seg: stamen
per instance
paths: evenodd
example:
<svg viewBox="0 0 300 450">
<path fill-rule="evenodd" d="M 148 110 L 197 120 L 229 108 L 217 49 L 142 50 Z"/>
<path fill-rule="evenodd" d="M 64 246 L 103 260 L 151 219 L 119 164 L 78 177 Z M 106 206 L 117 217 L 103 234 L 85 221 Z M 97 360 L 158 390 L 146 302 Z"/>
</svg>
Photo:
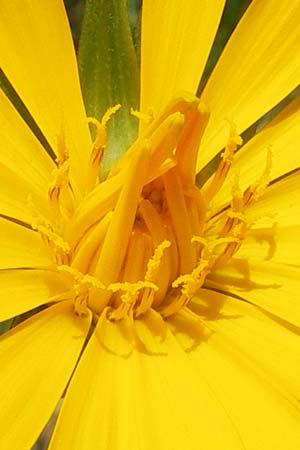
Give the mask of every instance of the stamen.
<svg viewBox="0 0 300 450">
<path fill-rule="evenodd" d="M 153 241 L 153 245 L 157 247 L 155 251 L 158 251 L 159 246 L 163 244 L 164 242 L 169 244 L 165 248 L 171 247 L 171 242 L 167 238 L 167 233 L 166 228 L 163 223 L 160 215 L 152 205 L 150 201 L 146 200 L 142 200 L 139 205 L 140 211 L 146 224 L 146 225 L 150 232 Z M 155 279 L 159 287 L 159 291 L 157 293 L 155 297 L 155 305 L 157 305 L 163 298 L 169 286 L 171 279 L 171 255 L 170 250 L 161 255 L 161 259 L 159 262 L 160 271 L 156 273 Z"/>
<path fill-rule="evenodd" d="M 176 149 L 176 157 L 181 178 L 184 185 L 190 186 L 194 185 L 196 172 L 196 165 L 198 152 L 200 143 L 209 119 L 209 109 L 202 103 L 199 104 L 186 118 L 184 130 Z"/>
<path fill-rule="evenodd" d="M 164 240 L 164 241 L 160 243 L 156 249 L 155 248 L 154 254 L 150 260 L 149 261 L 147 267 L 147 271 L 145 277 L 145 281 L 155 281 L 157 277 L 158 273 L 158 271 L 160 268 L 163 256 L 165 249 L 169 248 L 171 244 L 169 240 Z"/>
<path fill-rule="evenodd" d="M 69 178 L 69 173 L 70 167 L 69 160 L 65 160 L 62 165 L 59 166 L 54 172 L 54 181 L 52 182 L 48 192 L 50 203 L 57 217 L 64 212 L 61 209 L 61 198 L 62 194 L 68 192 Z M 71 214 L 71 211 L 68 212 Z"/>
<path fill-rule="evenodd" d="M 61 132 L 57 137 L 57 150 L 58 154 L 56 160 L 56 161 L 59 167 L 61 167 L 68 159 L 69 161 L 69 152 L 66 145 L 65 139 L 65 135 L 63 131 L 61 131 Z"/>
<path fill-rule="evenodd" d="M 68 264 L 70 257 L 70 247 L 68 243 L 58 234 L 54 231 L 50 223 L 46 221 L 42 216 L 36 216 L 33 220 L 31 225 L 33 230 L 38 231 L 45 243 L 50 247 L 53 252 L 55 259 L 58 264 Z"/>
<path fill-rule="evenodd" d="M 158 290 L 157 285 L 151 282 L 144 280 L 146 281 L 139 281 L 135 283 L 130 283 L 126 282 L 122 283 L 113 283 L 107 288 L 113 292 L 121 291 L 125 291 L 121 296 L 122 303 L 110 314 L 110 319 L 120 320 L 126 315 L 128 314 L 129 310 L 133 310 L 133 308 L 137 300 L 141 290 L 153 291 L 154 292 Z"/>
<path fill-rule="evenodd" d="M 119 193 L 120 193 L 122 186 L 126 179 L 126 171 L 123 171 L 112 178 L 106 180 L 93 189 L 83 200 L 74 215 L 72 223 L 68 231 L 68 239 L 73 247 L 75 246 L 79 240 L 83 237 L 84 233 L 92 226 L 104 217 L 108 212 L 114 208 L 117 202 Z"/>
<path fill-rule="evenodd" d="M 89 117 L 87 119 L 88 123 L 90 123 L 96 126 L 96 137 L 93 143 L 93 147 L 91 155 L 89 167 L 86 179 L 86 192 L 91 191 L 95 186 L 99 176 L 99 168 L 103 155 L 107 140 L 107 128 L 106 126 L 112 115 L 116 113 L 122 106 L 119 104 L 112 107 L 108 108 L 100 122 L 97 118 Z"/>
<path fill-rule="evenodd" d="M 111 220 L 112 216 L 112 212 L 109 212 L 91 231 L 86 233 L 80 241 L 78 246 L 74 254 L 72 262 L 72 266 L 84 273 L 88 272 L 99 246 L 99 243 L 103 241 Z"/>
<path fill-rule="evenodd" d="M 172 286 L 174 289 L 182 285 L 181 291 L 183 295 L 190 297 L 196 293 L 202 285 L 209 270 L 210 266 L 210 260 L 201 259 L 199 263 L 193 270 L 190 274 L 180 275 L 177 279 L 173 281 Z"/>
<path fill-rule="evenodd" d="M 204 194 L 206 201 L 209 203 L 211 200 L 220 189 L 224 182 L 226 178 L 234 158 L 234 154 L 238 146 L 242 145 L 243 142 L 241 137 L 237 134 L 235 126 L 232 124 L 230 124 L 230 135 L 226 146 L 224 151 L 221 155 L 221 160 L 213 177 L 205 191 Z"/>
<path fill-rule="evenodd" d="M 184 124 L 184 117 L 181 113 L 177 112 L 169 116 L 152 135 L 149 139 L 151 143 L 149 172 L 148 182 L 150 182 L 161 175 L 170 168 L 170 164 L 164 164 L 167 160 L 171 160 L 171 166 L 175 164 L 173 153 L 178 143 L 181 136 Z"/>
<path fill-rule="evenodd" d="M 168 206 L 172 220 L 173 225 L 179 252 L 179 261 L 180 273 L 187 273 L 191 271 L 196 262 L 196 256 L 194 247 L 191 244 L 192 232 L 182 187 L 180 177 L 179 177 L 177 168 L 173 168 L 164 175 L 163 178 L 165 188 L 165 192 Z"/>
<path fill-rule="evenodd" d="M 140 137 L 120 159 L 114 166 L 110 172 L 110 176 L 117 173 L 126 165 L 131 161 L 132 156 L 136 150 L 136 147 L 139 143 L 139 139 L 149 139 L 154 143 L 156 135 L 164 136 L 166 133 L 162 130 L 172 126 L 172 117 L 184 117 L 184 120 L 180 119 L 182 124 L 186 122 L 186 118 L 198 108 L 199 99 L 193 95 L 185 94 L 184 96 L 180 97 L 169 103 L 159 117 L 154 120 L 144 133 L 140 133 Z M 166 154 L 175 149 L 175 144 L 173 147 L 169 146 L 167 147 L 171 150 L 166 151 Z M 153 175 L 146 181 L 149 182 L 153 179 Z M 143 128 L 143 120 L 140 123 L 141 128 Z M 176 124 L 176 118 L 175 120 L 175 126 Z"/>
</svg>

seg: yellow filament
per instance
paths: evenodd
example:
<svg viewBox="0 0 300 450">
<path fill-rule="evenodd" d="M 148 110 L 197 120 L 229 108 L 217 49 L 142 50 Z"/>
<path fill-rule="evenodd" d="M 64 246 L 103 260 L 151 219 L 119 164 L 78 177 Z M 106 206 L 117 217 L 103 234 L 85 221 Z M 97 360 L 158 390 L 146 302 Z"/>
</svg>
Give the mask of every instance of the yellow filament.
<svg viewBox="0 0 300 450">
<path fill-rule="evenodd" d="M 203 103 L 199 103 L 195 109 L 187 116 L 183 133 L 176 149 L 176 157 L 181 178 L 182 178 L 183 184 L 188 185 L 193 185 L 195 180 L 197 156 L 201 139 L 203 135 L 209 119 L 209 110 Z"/>
<path fill-rule="evenodd" d="M 92 230 L 87 232 L 86 234 L 80 242 L 78 248 L 76 248 L 72 261 L 72 266 L 84 273 L 88 272 L 99 246 L 103 241 L 111 220 L 112 216 L 112 212 L 109 212 Z"/>
<path fill-rule="evenodd" d="M 166 318 L 172 315 L 173 315 L 180 310 L 187 304 L 190 299 L 187 295 L 180 294 L 170 303 L 167 305 L 162 307 L 159 311 L 162 317 Z"/>
<path fill-rule="evenodd" d="M 124 171 L 112 178 L 108 179 L 100 184 L 90 193 L 84 198 L 74 215 L 72 223 L 68 232 L 68 239 L 73 247 L 81 239 L 86 231 L 103 217 L 111 210 L 114 208 L 117 202 L 119 193 L 120 193 L 122 186 L 126 179 L 126 172 Z"/>
<path fill-rule="evenodd" d="M 142 200 L 139 205 L 140 211 L 146 224 L 146 225 L 150 232 L 155 247 L 159 246 L 163 242 L 169 242 L 168 248 L 171 246 L 171 242 L 167 238 L 167 232 L 165 227 L 159 214 L 153 206 L 149 200 Z M 162 257 L 160 263 L 160 269 L 155 278 L 158 285 L 159 289 L 155 296 L 155 305 L 157 305 L 164 297 L 169 286 L 171 278 L 171 255 L 170 251 L 166 251 Z"/>
<path fill-rule="evenodd" d="M 174 168 L 164 174 L 163 178 L 167 202 L 170 213 L 178 247 L 179 255 L 179 267 L 180 273 L 187 273 L 191 271 L 196 262 L 196 256 L 194 247 L 191 245 L 192 233 L 191 226 L 180 179 L 177 169 Z"/>
<path fill-rule="evenodd" d="M 181 113 L 177 112 L 169 116 L 152 135 L 149 139 L 151 146 L 150 154 L 151 154 L 150 160 L 148 182 L 149 182 L 161 175 L 160 167 L 164 163 L 166 159 L 173 159 L 173 152 L 177 145 L 183 129 L 184 121 L 184 117 Z"/>
<path fill-rule="evenodd" d="M 150 240 L 149 236 L 142 232 L 138 230 L 133 230 L 128 247 L 124 270 L 123 272 L 122 279 L 123 281 L 127 281 L 133 283 L 145 278 L 146 268 L 145 260 Z"/>
<path fill-rule="evenodd" d="M 154 297 L 156 293 L 154 289 L 151 289 L 148 288 L 144 289 L 140 303 L 135 309 L 134 311 L 134 315 L 136 318 L 143 314 L 150 309 L 154 301 Z"/>
<path fill-rule="evenodd" d="M 139 281 L 135 283 L 130 283 L 126 282 L 122 283 L 113 283 L 108 287 L 112 292 L 123 291 L 125 292 L 121 296 L 121 304 L 111 313 L 110 318 L 112 319 L 119 320 L 123 318 L 131 310 L 132 312 L 141 290 L 145 292 L 154 292 L 158 289 L 157 285 L 151 282 L 147 281 Z M 146 308 L 148 309 L 151 305 Z"/>
</svg>

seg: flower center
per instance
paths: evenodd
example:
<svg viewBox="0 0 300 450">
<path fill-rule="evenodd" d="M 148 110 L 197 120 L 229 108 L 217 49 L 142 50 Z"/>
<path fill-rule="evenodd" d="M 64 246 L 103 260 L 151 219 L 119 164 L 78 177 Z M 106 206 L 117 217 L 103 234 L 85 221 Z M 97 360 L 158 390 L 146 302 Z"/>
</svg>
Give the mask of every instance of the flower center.
<svg viewBox="0 0 300 450">
<path fill-rule="evenodd" d="M 147 129 L 115 165 L 104 182 L 98 180 L 99 167 L 106 142 L 106 123 L 119 106 L 108 110 L 101 122 L 94 119 L 89 119 L 97 128 L 97 134 L 86 179 L 86 194 L 82 199 L 75 198 L 69 173 L 69 162 L 67 153 L 62 140 L 57 170 L 48 195 L 57 221 L 53 226 L 38 218 L 33 225 L 52 249 L 57 269 L 71 279 L 72 288 L 63 295 L 64 299 L 68 298 L 74 301 L 76 313 L 83 314 L 89 307 L 97 317 L 103 314 L 110 320 L 119 320 L 129 317 L 137 319 L 151 309 L 157 312 L 164 318 L 169 317 L 185 306 L 203 285 L 210 273 L 226 264 L 238 248 L 249 226 L 244 215 L 244 208 L 263 188 L 267 173 L 261 182 L 241 193 L 236 182 L 233 188 L 231 205 L 220 214 L 214 214 L 210 209 L 211 200 L 220 189 L 230 168 L 235 150 L 242 142 L 233 129 L 212 180 L 201 191 L 195 184 L 195 170 L 197 154 L 202 136 L 209 118 L 208 110 L 197 98 L 181 97 L 169 104 L 160 116 L 151 123 Z"/>
</svg>

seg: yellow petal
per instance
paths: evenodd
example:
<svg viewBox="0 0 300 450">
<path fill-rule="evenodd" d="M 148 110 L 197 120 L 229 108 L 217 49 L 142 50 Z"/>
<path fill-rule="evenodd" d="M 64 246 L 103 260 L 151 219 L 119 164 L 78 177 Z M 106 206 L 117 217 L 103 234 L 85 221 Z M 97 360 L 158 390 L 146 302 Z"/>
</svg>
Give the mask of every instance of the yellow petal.
<svg viewBox="0 0 300 450">
<path fill-rule="evenodd" d="M 167 330 L 166 326 L 160 314 L 153 309 L 149 309 L 146 313 L 134 320 L 134 325 L 136 337 L 138 344 L 141 349 L 147 353 L 152 354 L 167 354 L 167 349 L 165 343 L 166 334 Z"/>
<path fill-rule="evenodd" d="M 146 112 L 149 107 L 157 111 L 179 91 L 185 90 L 196 93 L 199 82 L 219 23 L 225 2 L 221 0 L 210 2 L 199 0 L 167 0 L 163 2 L 156 0 L 145 0 L 143 4 L 141 48 L 141 110 Z"/>
<path fill-rule="evenodd" d="M 300 29 L 298 25 L 300 18 L 300 4 L 298 0 L 293 0 L 286 3 L 270 0 L 253 0 L 229 41 L 203 93 L 203 100 L 209 107 L 211 111 L 210 121 L 203 137 L 199 154 L 198 169 L 202 168 L 226 143 L 229 132 L 229 125 L 224 119 L 231 119 L 236 125 L 239 134 L 268 111 L 293 90 L 300 83 L 300 54 L 298 50 L 298 45 L 300 38 Z"/>
<path fill-rule="evenodd" d="M 296 398 L 299 393 L 299 359 L 300 353 L 299 338 L 283 328 L 273 323 L 261 313 L 245 303 L 216 293 L 212 293 L 205 298 L 216 316 L 207 323 L 208 327 L 214 331 L 209 338 L 188 354 L 188 358 L 194 362 L 231 419 L 239 433 L 245 449 L 250 450 L 266 449 L 271 450 L 294 449 L 299 448 L 300 443 L 299 420 L 300 413 Z M 220 314 L 217 304 L 223 304 Z"/>
<path fill-rule="evenodd" d="M 66 386 L 74 368 L 85 340 L 90 324 L 90 317 L 80 318 L 75 315 L 71 303 L 63 302 L 44 311 L 24 322 L 1 337 L 0 346 L 0 381 L 2 388 L 0 418 L 0 448 L 31 448 L 50 417 Z"/>
<path fill-rule="evenodd" d="M 243 449 L 239 436 L 217 399 L 213 396 L 207 383 L 189 362 L 187 356 L 169 333 L 166 342 L 168 355 L 151 355 L 135 351 L 126 358 L 107 352 L 100 344 L 96 337 L 92 336 L 72 380 L 57 423 L 50 449 L 85 449 L 98 448 L 104 450 L 152 450 L 181 449 L 197 450 L 201 449 L 212 450 L 224 448 L 232 450 Z M 221 432 L 216 434 L 216 426 Z"/>
<path fill-rule="evenodd" d="M 33 270 L 14 270 L 9 271 L 0 271 L 0 281 L 1 285 L 0 302 L 0 322 L 8 319 L 23 313 L 46 303 L 54 296 L 62 293 L 67 290 L 67 286 L 62 276 L 56 272 Z"/>
<path fill-rule="evenodd" d="M 123 319 L 115 321 L 108 320 L 107 315 L 107 308 L 105 308 L 102 313 L 100 317 L 95 331 L 97 338 L 102 345 L 110 352 L 123 356 L 128 356 L 132 352 L 133 346 L 133 329 L 132 320 L 126 315 Z"/>
<path fill-rule="evenodd" d="M 38 268 L 53 265 L 52 256 L 43 242 L 39 234 L 27 228 L 0 217 L 0 246 L 1 250 L 0 255 L 0 269 L 34 267 Z"/>
<path fill-rule="evenodd" d="M 38 213 L 50 221 L 53 214 L 49 206 L 50 206 L 47 194 L 47 191 L 42 192 L 39 188 L 29 181 L 16 174 L 14 171 L 4 166 L 0 163 L 0 177 L 1 181 L 0 198 L 0 214 L 2 214 L 30 224 L 32 223 L 34 215 Z"/>
<path fill-rule="evenodd" d="M 214 205 L 222 205 L 230 200 L 232 186 L 234 182 L 234 178 L 238 175 L 239 185 L 242 190 L 245 189 L 260 178 L 264 171 L 267 161 L 269 151 L 271 155 L 271 169 L 269 182 L 295 169 L 300 167 L 300 154 L 298 144 L 300 140 L 300 103 L 298 97 L 292 102 L 273 120 L 258 134 L 249 141 L 236 155 L 228 175 L 221 189 L 214 200 Z"/>
<path fill-rule="evenodd" d="M 0 22 L 1 34 L 0 51 L 1 67 L 20 96 L 45 135 L 53 149 L 57 149 L 57 137 L 62 134 L 66 137 L 66 146 L 71 155 L 71 160 L 73 175 L 78 183 L 82 177 L 82 172 L 86 169 L 91 148 L 91 144 L 80 88 L 75 54 L 67 17 L 61 0 L 51 0 L 51 6 L 47 7 L 38 0 L 16 0 L 12 2 L 0 2 Z"/>
<path fill-rule="evenodd" d="M 254 261 L 248 262 L 247 258 L 233 258 L 233 264 L 212 275 L 209 284 L 219 290 L 230 292 L 239 296 L 252 303 L 261 307 L 267 311 L 299 327 L 300 323 L 300 312 L 299 293 L 300 287 L 299 276 L 300 272 L 299 267 L 286 266 L 270 261 L 260 262 Z"/>
<path fill-rule="evenodd" d="M 56 166 L 28 127 L 16 111 L 1 89 L 0 94 L 0 143 L 1 147 L 0 160 L 2 164 L 10 169 L 45 194 L 48 190 L 52 172 Z"/>
<path fill-rule="evenodd" d="M 248 233 L 241 246 L 235 255 L 236 258 L 241 259 L 247 259 L 247 261 L 253 263 L 257 262 L 259 263 L 270 262 L 285 265 L 298 266 L 300 269 L 300 261 L 299 257 L 300 253 L 300 216 L 299 219 L 299 225 L 292 227 L 281 228 L 277 226 L 276 221 L 273 227 L 265 228 L 255 228 Z"/>
</svg>

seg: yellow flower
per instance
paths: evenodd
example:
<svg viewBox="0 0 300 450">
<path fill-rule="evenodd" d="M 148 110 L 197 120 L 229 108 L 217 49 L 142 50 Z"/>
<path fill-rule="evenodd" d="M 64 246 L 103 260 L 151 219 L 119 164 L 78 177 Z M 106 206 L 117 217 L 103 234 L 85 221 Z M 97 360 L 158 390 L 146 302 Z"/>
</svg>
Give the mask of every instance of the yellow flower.
<svg viewBox="0 0 300 450">
<path fill-rule="evenodd" d="M 51 159 L 2 92 L 0 103 L 1 126 L 0 257 L 1 296 L 0 321 L 37 308 L 38 312 L 0 337 L 0 379 L 1 391 L 0 449 L 30 449 L 62 396 L 63 403 L 50 445 L 50 449 L 165 450 L 219 450 L 252 449 L 276 450 L 300 448 L 300 412 L 299 281 L 300 203 L 299 199 L 300 121 L 298 98 L 290 103 L 276 118 L 234 154 L 243 141 L 238 136 L 299 85 L 300 73 L 300 1 L 254 0 L 237 27 L 199 99 L 182 91 L 195 93 L 222 14 L 224 1 L 145 0 L 143 5 L 141 59 L 141 117 L 147 116 L 151 124 L 141 118 L 140 137 L 114 166 L 108 178 L 100 183 L 96 174 L 105 145 L 106 123 L 117 108 L 110 109 L 101 121 L 91 119 L 98 131 L 95 142 L 91 143 L 80 90 L 75 56 L 62 1 L 0 0 L 1 41 L 0 50 L 2 68 L 52 146 L 56 159 Z M 200 190 L 195 186 L 195 174 L 222 150 L 215 172 Z"/>
</svg>

